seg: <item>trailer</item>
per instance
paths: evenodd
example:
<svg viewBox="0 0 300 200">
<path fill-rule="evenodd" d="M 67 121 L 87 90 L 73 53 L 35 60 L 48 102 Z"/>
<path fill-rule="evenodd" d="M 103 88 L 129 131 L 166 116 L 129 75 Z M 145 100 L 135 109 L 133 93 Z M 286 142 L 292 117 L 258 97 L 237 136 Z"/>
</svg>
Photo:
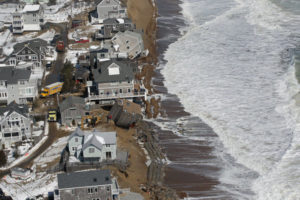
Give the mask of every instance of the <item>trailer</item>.
<svg viewBox="0 0 300 200">
<path fill-rule="evenodd" d="M 63 86 L 63 82 L 57 82 L 52 84 L 51 84 L 42 89 L 41 93 L 41 97 L 47 97 L 60 92 Z"/>
</svg>

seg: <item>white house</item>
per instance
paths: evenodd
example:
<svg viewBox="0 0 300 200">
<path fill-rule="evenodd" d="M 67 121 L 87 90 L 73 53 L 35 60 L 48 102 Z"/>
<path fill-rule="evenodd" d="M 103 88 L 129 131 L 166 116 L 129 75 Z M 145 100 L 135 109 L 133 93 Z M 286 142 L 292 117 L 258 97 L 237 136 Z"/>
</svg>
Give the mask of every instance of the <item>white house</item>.
<svg viewBox="0 0 300 200">
<path fill-rule="evenodd" d="M 95 0 L 96 10 L 90 13 L 90 19 L 92 23 L 98 22 L 102 23 L 104 19 L 111 18 L 123 18 L 127 17 L 127 9 L 122 4 L 119 0 Z"/>
<path fill-rule="evenodd" d="M 21 141 L 25 139 L 31 135 L 31 120 L 29 116 L 28 107 L 25 105 L 19 105 L 14 102 L 13 102 L 8 105 L 9 106 L 4 107 L 0 107 L 0 135 L 1 145 L 9 146 L 13 143 Z"/>
<path fill-rule="evenodd" d="M 53 48 L 48 45 L 47 41 L 38 38 L 36 39 L 35 39 L 19 43 L 18 43 L 13 47 L 14 49 L 12 53 L 9 57 L 6 64 L 10 66 L 15 66 L 22 69 L 22 65 L 26 66 L 30 66 L 32 70 L 35 69 L 42 68 L 43 64 L 43 61 L 47 54 L 48 55 L 52 55 Z M 27 65 L 24 64 L 26 63 Z"/>
<path fill-rule="evenodd" d="M 118 53 L 118 57 L 123 57 L 131 59 L 133 59 L 137 57 L 143 53 L 144 51 L 144 44 L 142 36 L 140 33 L 130 31 L 127 31 L 123 32 L 118 32 L 111 40 L 114 46 L 114 50 L 117 55 Z"/>
<path fill-rule="evenodd" d="M 116 159 L 117 144 L 116 143 L 116 132 L 100 132 L 95 130 L 91 132 L 84 131 L 84 133 L 81 129 L 77 128 L 70 136 L 68 142 L 68 148 L 71 156 L 74 156 L 80 160 L 86 162 L 100 162 L 104 160 L 112 160 Z"/>
<path fill-rule="evenodd" d="M 12 15 L 12 19 L 13 17 L 12 23 L 13 33 L 22 33 L 25 31 L 40 31 L 41 29 L 41 25 L 45 24 L 44 23 L 44 19 L 43 17 L 44 13 L 42 8 L 39 4 L 29 5 L 29 4 L 24 6 L 24 8 L 21 4 L 18 9 Z"/>
<path fill-rule="evenodd" d="M 31 70 L 27 69 L 17 69 L 13 67 L 1 67 L 0 70 L 0 102 L 8 104 L 14 101 L 19 104 L 25 104 L 29 101 L 33 101 L 36 97 L 38 94 L 38 81 L 34 78 L 32 78 L 33 75 Z"/>
</svg>

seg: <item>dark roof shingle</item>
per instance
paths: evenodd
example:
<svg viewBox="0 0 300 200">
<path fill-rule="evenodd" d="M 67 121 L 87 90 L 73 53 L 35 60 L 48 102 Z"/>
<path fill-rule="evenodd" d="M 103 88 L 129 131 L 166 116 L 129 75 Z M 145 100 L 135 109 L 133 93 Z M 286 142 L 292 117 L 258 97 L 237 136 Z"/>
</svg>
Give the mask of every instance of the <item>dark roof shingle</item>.
<svg viewBox="0 0 300 200">
<path fill-rule="evenodd" d="M 59 106 L 60 112 L 61 112 L 71 107 L 73 107 L 73 106 L 78 104 L 83 105 L 85 104 L 84 98 L 79 97 L 75 96 L 69 96 L 71 97 L 67 97 Z"/>
<path fill-rule="evenodd" d="M 110 173 L 110 170 L 95 170 L 91 171 L 86 171 L 70 173 L 59 174 L 57 175 L 58 183 L 58 188 L 61 189 L 84 187 L 93 186 L 105 185 L 112 184 Z"/>
<path fill-rule="evenodd" d="M 1 67 L 0 70 L 0 80 L 3 81 L 7 81 L 8 84 L 15 84 L 20 80 L 29 80 L 31 74 L 31 70 L 27 69 L 17 69 L 13 67 Z"/>
<path fill-rule="evenodd" d="M 14 48 L 13 55 L 17 53 L 23 49 L 26 45 L 35 52 L 40 55 L 40 48 L 41 46 L 46 47 L 48 45 L 47 41 L 37 38 L 38 39 L 35 39 L 19 43 L 15 44 L 13 48 Z"/>
<path fill-rule="evenodd" d="M 124 61 L 118 61 L 114 59 L 112 60 L 111 60 L 99 63 L 98 64 L 97 68 L 92 70 L 93 75 L 95 83 L 106 83 L 117 82 L 128 81 L 132 81 L 134 77 L 133 68 L 133 66 L 131 66 L 135 63 L 131 63 Z M 119 71 L 120 73 L 116 75 L 109 75 L 109 68 L 113 63 L 119 66 Z"/>
</svg>

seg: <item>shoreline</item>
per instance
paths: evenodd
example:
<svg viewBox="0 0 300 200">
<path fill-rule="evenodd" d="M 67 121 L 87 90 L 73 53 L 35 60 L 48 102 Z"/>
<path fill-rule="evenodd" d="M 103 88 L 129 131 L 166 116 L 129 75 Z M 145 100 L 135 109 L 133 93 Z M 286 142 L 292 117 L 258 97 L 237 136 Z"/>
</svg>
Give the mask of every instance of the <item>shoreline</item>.
<svg viewBox="0 0 300 200">
<path fill-rule="evenodd" d="M 141 73 L 137 77 L 138 79 L 143 81 L 143 83 L 150 94 L 154 94 L 152 82 L 158 61 L 157 46 L 156 42 L 157 38 L 157 21 L 158 9 L 156 3 L 151 0 L 135 1 L 137 0 L 127 0 L 128 15 L 136 25 L 138 29 L 142 29 L 144 33 L 143 37 L 145 48 L 149 50 L 149 55 L 146 57 L 139 60 L 139 64 L 143 66 Z M 158 145 L 158 137 L 148 122 L 142 120 L 137 124 L 135 137 L 139 145 L 145 156 L 147 168 L 147 187 L 145 190 L 149 193 L 152 198 L 164 200 L 165 199 L 178 199 L 176 191 L 164 185 L 163 180 L 165 172 L 165 157 L 161 149 Z M 159 110 L 158 100 L 152 97 L 150 100 L 145 102 L 146 108 L 145 107 L 147 118 L 157 117 Z"/>
</svg>

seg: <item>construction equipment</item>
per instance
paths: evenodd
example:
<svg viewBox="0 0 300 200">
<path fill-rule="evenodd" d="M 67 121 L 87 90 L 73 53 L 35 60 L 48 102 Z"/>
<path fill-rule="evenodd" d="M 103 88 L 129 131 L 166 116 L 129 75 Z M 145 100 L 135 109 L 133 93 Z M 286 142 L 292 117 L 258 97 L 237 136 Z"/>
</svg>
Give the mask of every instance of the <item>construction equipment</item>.
<svg viewBox="0 0 300 200">
<path fill-rule="evenodd" d="M 48 118 L 47 116 L 48 122 L 57 122 L 57 111 L 53 109 L 52 109 L 48 111 Z"/>
<path fill-rule="evenodd" d="M 84 127 L 84 123 L 86 122 L 88 122 L 93 126 L 94 126 L 101 122 L 101 117 L 98 115 L 85 115 L 87 116 L 83 116 L 81 120 L 81 129 L 85 128 Z"/>
<path fill-rule="evenodd" d="M 47 97 L 49 96 L 60 92 L 63 86 L 63 82 L 58 82 L 51 84 L 42 89 L 41 93 L 41 97 Z"/>
<path fill-rule="evenodd" d="M 56 51 L 59 52 L 64 52 L 65 48 L 64 42 L 61 40 L 57 42 L 56 45 Z"/>
</svg>

